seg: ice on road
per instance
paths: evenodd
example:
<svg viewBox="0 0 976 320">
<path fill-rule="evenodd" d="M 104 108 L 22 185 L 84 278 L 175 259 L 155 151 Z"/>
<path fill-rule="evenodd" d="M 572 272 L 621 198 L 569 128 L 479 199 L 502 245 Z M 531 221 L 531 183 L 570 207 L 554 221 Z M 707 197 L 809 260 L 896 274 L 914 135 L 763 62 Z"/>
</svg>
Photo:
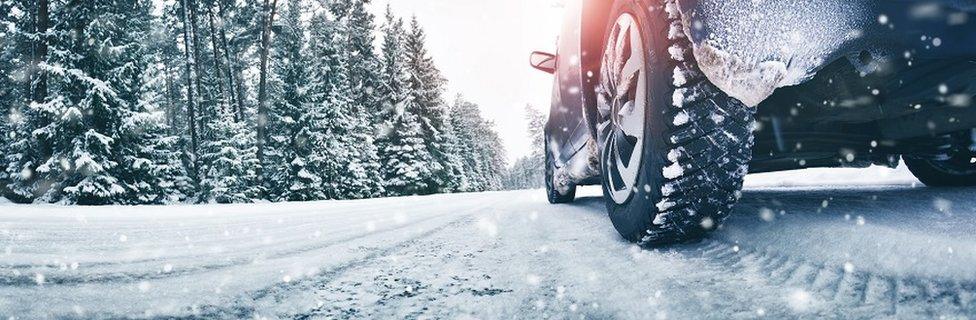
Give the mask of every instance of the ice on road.
<svg viewBox="0 0 976 320">
<path fill-rule="evenodd" d="M 701 242 L 645 250 L 623 241 L 609 224 L 598 188 L 571 205 L 548 205 L 541 190 L 332 202 L 212 206 L 76 208 L 0 204 L 0 318 L 284 318 L 288 319 L 473 318 L 629 318 L 906 318 L 973 317 L 976 310 L 976 189 L 934 189 L 922 187 L 901 171 L 870 169 L 858 171 L 810 171 L 800 176 L 751 175 L 740 204 L 723 228 Z"/>
</svg>

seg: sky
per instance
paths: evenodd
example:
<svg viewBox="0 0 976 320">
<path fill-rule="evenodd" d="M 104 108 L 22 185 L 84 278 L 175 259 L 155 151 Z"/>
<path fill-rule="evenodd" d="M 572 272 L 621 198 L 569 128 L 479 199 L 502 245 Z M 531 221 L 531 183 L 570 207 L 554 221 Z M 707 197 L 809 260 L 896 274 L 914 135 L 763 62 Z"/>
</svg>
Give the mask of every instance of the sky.
<svg viewBox="0 0 976 320">
<path fill-rule="evenodd" d="M 429 49 L 438 66 L 448 80 L 449 98 L 452 103 L 455 95 L 463 94 L 466 99 L 480 105 L 484 115 L 493 121 L 506 146 L 510 163 L 531 151 L 529 140 L 526 134 L 527 123 L 524 118 L 524 106 L 529 103 L 548 115 L 554 76 L 529 68 L 528 57 L 531 51 L 554 52 L 563 13 L 561 0 L 374 0 L 373 9 L 380 23 L 387 3 L 391 6 L 395 14 L 408 19 L 415 14 L 427 33 Z"/>
</svg>

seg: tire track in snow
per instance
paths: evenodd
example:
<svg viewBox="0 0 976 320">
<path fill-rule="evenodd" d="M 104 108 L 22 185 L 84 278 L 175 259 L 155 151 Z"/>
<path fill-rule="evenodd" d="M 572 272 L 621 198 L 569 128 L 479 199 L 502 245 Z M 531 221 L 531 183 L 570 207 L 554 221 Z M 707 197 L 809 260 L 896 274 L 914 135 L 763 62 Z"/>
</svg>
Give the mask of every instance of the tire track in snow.
<svg viewBox="0 0 976 320">
<path fill-rule="evenodd" d="M 45 274 L 43 280 L 44 285 L 75 285 L 105 283 L 129 283 L 178 277 L 224 269 L 246 264 L 254 261 L 254 257 L 238 257 L 217 263 L 175 269 L 168 272 L 161 270 L 137 273 L 125 272 L 75 275 L 51 274 Z M 418 220 L 391 228 L 363 234 L 354 235 L 321 243 L 316 245 L 276 252 L 262 257 L 262 260 L 285 258 L 340 245 L 365 238 L 398 231 L 448 216 L 455 215 L 455 213 L 446 213 Z M 17 269 L 0 268 L 0 284 L 21 287 L 38 285 L 37 277 L 34 272 L 23 272 Z M 109 265 L 120 265 L 141 263 L 162 262 L 169 260 L 169 258 L 159 258 L 155 259 L 147 259 L 141 262 L 109 263 Z M 477 211 L 483 208 L 472 210 Z"/>
<path fill-rule="evenodd" d="M 686 245 L 672 249 L 682 254 L 729 270 L 729 274 L 749 273 L 759 275 L 762 280 L 771 286 L 793 287 L 816 296 L 829 305 L 850 310 L 841 314 L 880 315 L 902 317 L 927 317 L 964 316 L 976 313 L 976 282 L 916 277 L 901 277 L 857 270 L 842 265 L 836 266 L 827 265 L 762 249 L 752 248 L 715 240 L 706 240 L 698 245 Z"/>
<path fill-rule="evenodd" d="M 274 231 L 278 232 L 287 231 L 290 235 L 305 232 L 311 233 L 322 229 L 313 226 L 323 223 L 331 225 L 351 225 L 390 216 L 388 207 L 386 213 L 380 209 L 342 211 L 326 220 L 302 223 L 294 225 L 285 230 L 279 229 L 270 229 L 265 231 Z M 261 226 L 269 224 L 274 220 L 267 217 L 247 217 L 249 221 L 243 222 L 235 220 L 231 223 L 211 225 L 199 227 L 171 227 L 181 238 L 183 234 L 197 234 L 195 230 L 212 230 L 216 228 L 226 229 L 240 229 L 253 227 L 257 230 Z M 186 259 L 193 259 L 210 256 L 210 253 L 198 254 L 180 255 L 119 261 L 78 262 L 83 267 L 107 267 L 157 262 L 165 260 Z M 51 272 L 56 272 L 68 263 L 46 263 L 20 263 L 0 264 L 0 271 L 11 269 L 18 270 L 47 268 Z M 78 242 L 82 240 L 74 238 L 62 239 L 45 235 L 44 241 L 51 244 Z M 205 247 L 210 245 L 227 243 L 228 239 L 210 239 L 205 241 L 193 242 L 194 246 Z M 130 235 L 136 234 L 142 230 L 126 227 L 112 226 L 109 233 L 116 233 L 120 230 L 125 230 Z M 182 246 L 186 244 L 182 238 L 172 243 L 154 242 L 153 244 L 160 247 Z M 84 228 L 84 234 L 91 233 L 100 233 L 102 228 Z M 152 234 L 159 234 L 168 233 L 167 229 L 152 229 Z M 194 220 L 193 224 L 206 224 L 208 219 Z M 411 210 L 423 210 L 433 205 L 422 205 Z M 246 237 L 235 240 L 246 242 L 252 241 L 251 237 Z M 332 231 L 348 232 L 354 228 L 346 228 Z M 85 249 L 89 250 L 98 248 L 86 244 Z M 244 250 L 261 248 L 230 248 Z M 308 241 L 304 238 L 299 238 L 297 242 Z M 282 217 L 277 215 L 272 217 L 280 219 Z M 364 212 L 370 212 L 366 215 L 359 215 Z M 292 239 L 283 239 L 283 243 Z M 304 212 L 296 215 L 308 214 Z M 17 240 L 5 239 L 13 242 Z M 92 251 L 96 254 L 102 252 Z"/>
<path fill-rule="evenodd" d="M 275 316 L 294 319 L 345 319 L 358 318 L 369 319 L 392 318 L 421 319 L 438 319 L 458 317 L 461 308 L 453 303 L 459 300 L 471 303 L 501 295 L 511 295 L 514 290 L 504 282 L 498 281 L 491 269 L 504 259 L 498 259 L 497 254 L 507 255 L 511 254 L 499 249 L 498 238 L 490 237 L 482 239 L 476 236 L 458 240 L 457 234 L 476 234 L 483 231 L 469 221 L 464 221 L 454 228 L 420 240 L 412 246 L 391 254 L 390 259 L 375 259 L 312 288 L 310 296 L 318 303 L 291 310 L 281 311 Z M 495 264 L 483 262 L 486 258 Z"/>
<path fill-rule="evenodd" d="M 503 318 L 507 315 L 520 318 L 548 318 L 579 308 L 580 314 L 588 314 L 587 318 L 616 318 L 577 306 L 582 304 L 568 292 L 560 292 L 559 279 L 553 275 L 569 275 L 562 264 L 551 261 L 561 259 L 550 255 L 556 252 L 543 250 L 556 239 L 533 218 L 518 212 L 532 210 L 524 208 L 520 210 L 477 217 L 479 223 L 461 222 L 458 228 L 451 228 L 392 254 L 397 259 L 376 259 L 365 263 L 320 285 L 310 287 L 314 294 L 306 295 L 304 300 L 293 290 L 283 292 L 272 300 L 279 304 L 297 301 L 298 308 L 269 314 L 273 317 L 299 319 L 322 318 L 326 319 L 379 318 L 435 319 L 472 317 Z M 487 219 L 504 231 L 497 236 L 484 235 L 480 219 Z M 412 290 L 404 291 L 406 286 L 411 286 Z"/>
<path fill-rule="evenodd" d="M 273 299 L 277 301 L 290 294 L 302 293 L 309 290 L 330 284 L 345 273 L 415 245 L 422 241 L 448 229 L 456 227 L 474 221 L 472 216 L 478 209 L 444 224 L 403 240 L 397 241 L 394 245 L 374 250 L 365 256 L 343 263 L 312 276 L 286 283 L 279 283 L 244 294 L 228 307 L 214 306 L 205 306 L 201 308 L 202 312 L 201 317 L 206 318 L 253 318 L 257 312 L 255 308 L 256 302 L 263 299 Z"/>
</svg>

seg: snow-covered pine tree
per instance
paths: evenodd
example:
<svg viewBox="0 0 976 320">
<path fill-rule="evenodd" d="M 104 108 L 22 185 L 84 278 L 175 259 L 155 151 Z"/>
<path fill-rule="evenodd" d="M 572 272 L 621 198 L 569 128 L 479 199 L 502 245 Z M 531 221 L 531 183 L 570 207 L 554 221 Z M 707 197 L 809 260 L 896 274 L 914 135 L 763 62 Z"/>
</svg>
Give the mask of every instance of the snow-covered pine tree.
<svg viewBox="0 0 976 320">
<path fill-rule="evenodd" d="M 436 166 L 433 158 L 426 146 L 421 119 L 415 112 L 418 108 L 414 106 L 413 94 L 409 85 L 410 75 L 405 54 L 403 21 L 395 17 L 388 6 L 383 30 L 382 57 L 382 73 L 383 85 L 380 90 L 383 101 L 384 120 L 379 141 L 382 174 L 387 192 L 392 195 L 407 195 L 425 193 L 429 190 L 428 181 L 432 180 L 433 173 L 432 168 Z"/>
<path fill-rule="evenodd" d="M 474 129 L 475 123 L 464 113 L 469 106 L 465 104 L 462 96 L 458 95 L 450 109 L 449 118 L 450 126 L 455 137 L 456 141 L 455 147 L 459 156 L 461 164 L 462 178 L 458 190 L 462 192 L 472 192 L 478 190 L 483 183 L 480 178 L 478 163 L 474 155 L 477 151 L 475 149 L 475 145 L 471 139 L 474 139 Z"/>
<path fill-rule="evenodd" d="M 23 105 L 26 97 L 22 89 L 26 87 L 24 83 L 24 75 L 22 71 L 24 64 L 23 59 L 28 51 L 24 44 L 29 43 L 18 31 L 24 27 L 26 15 L 20 2 L 10 1 L 0 1 L 0 155 L 7 155 L 9 145 L 15 138 L 14 124 L 20 121 L 20 111 L 17 106 Z M 8 162 L 5 156 L 0 156 L 0 197 L 10 195 L 6 187 L 9 182 L 9 176 L 6 171 Z"/>
<path fill-rule="evenodd" d="M 269 95 L 270 58 L 275 19 L 277 18 L 279 6 L 278 0 L 264 0 L 262 17 L 261 18 L 261 40 L 259 48 L 258 83 L 257 110 L 255 118 L 257 157 L 258 160 L 257 173 L 258 184 L 266 188 L 265 176 L 263 167 L 266 159 L 266 148 L 269 138 L 267 131 L 268 121 L 268 114 L 271 101 Z"/>
<path fill-rule="evenodd" d="M 382 168 L 386 189 L 390 195 L 410 195 L 419 194 L 426 191 L 428 187 L 425 181 L 431 174 L 429 166 L 432 160 L 430 154 L 426 152 L 419 119 L 411 113 L 397 110 L 386 123 L 392 130 L 381 141 Z"/>
<path fill-rule="evenodd" d="M 32 103 L 25 109 L 23 122 L 8 158 L 12 161 L 6 172 L 19 176 L 12 179 L 11 188 L 20 197 L 42 201 L 85 204 L 136 203 L 142 202 L 144 190 L 132 186 L 156 183 L 158 178 L 152 175 L 154 162 L 135 151 L 149 144 L 147 140 L 159 139 L 152 131 L 140 125 L 148 115 L 141 102 L 141 91 L 146 62 L 140 37 L 145 36 L 150 3 L 143 1 L 71 1 L 54 7 L 50 56 L 37 67 L 48 77 L 49 95 L 40 103 Z"/>
<path fill-rule="evenodd" d="M 357 181 L 367 187 L 360 191 L 350 190 L 353 197 L 369 197 L 381 195 L 385 183 L 380 172 L 380 161 L 378 155 L 378 144 L 367 143 L 379 134 L 379 127 L 382 122 L 383 104 L 380 92 L 382 86 L 381 73 L 381 63 L 375 48 L 376 25 L 374 16 L 367 7 L 373 0 L 351 0 L 347 1 L 331 1 L 328 5 L 340 32 L 343 44 L 341 57 L 346 70 L 345 74 L 348 82 L 347 89 L 343 89 L 350 100 L 349 113 L 357 119 L 354 132 L 349 133 L 361 141 L 353 151 L 358 153 L 361 160 L 349 163 L 352 169 L 365 171 L 371 181 Z"/>
<path fill-rule="evenodd" d="M 234 121 L 232 112 L 228 110 L 223 110 L 218 118 L 211 122 L 208 129 L 213 135 L 213 139 L 204 142 L 201 148 L 200 194 L 198 201 L 203 202 L 228 203 L 247 203 L 260 199 L 263 192 L 262 188 L 258 183 L 256 167 L 260 164 L 257 158 L 256 139 L 256 134 L 246 123 Z"/>
<path fill-rule="evenodd" d="M 154 44 L 156 61 L 165 72 L 165 90 L 166 121 L 172 133 L 181 137 L 179 144 L 185 153 L 182 159 L 195 184 L 199 184 L 198 170 L 201 165 L 201 145 L 216 138 L 215 134 L 209 131 L 210 125 L 230 109 L 235 121 L 242 122 L 253 121 L 253 110 L 248 109 L 246 88 L 249 80 L 244 77 L 244 70 L 256 64 L 256 59 L 253 53 L 258 43 L 262 25 L 260 18 L 262 7 L 253 3 L 230 0 L 178 0 L 162 2 L 162 15 L 157 18 L 157 38 Z M 191 196 L 196 196 L 195 190 Z"/>
<path fill-rule="evenodd" d="M 540 188 L 544 187 L 545 180 L 545 155 L 544 128 L 546 120 L 545 115 L 531 105 L 525 105 L 525 118 L 528 122 L 527 129 L 527 133 L 531 143 L 531 152 L 529 155 L 519 158 L 508 171 L 506 177 L 505 188 L 511 190 L 536 188 Z"/>
<path fill-rule="evenodd" d="M 317 147 L 326 154 L 326 162 L 322 171 L 325 188 L 329 199 L 351 199 L 373 197 L 383 194 L 382 185 L 377 177 L 379 173 L 379 160 L 370 119 L 364 112 L 365 108 L 358 106 L 353 98 L 354 86 L 350 79 L 349 60 L 356 55 L 347 44 L 349 38 L 343 24 L 330 20 L 326 14 L 320 12 L 312 18 L 310 28 L 313 62 L 314 78 L 322 83 L 320 89 L 324 95 L 319 103 L 321 110 L 321 129 L 324 135 L 324 141 Z"/>
<path fill-rule="evenodd" d="M 506 166 L 504 157 L 505 151 L 500 139 L 493 128 L 493 124 L 482 117 L 478 105 L 467 101 L 459 95 L 451 109 L 449 118 L 459 141 L 458 146 L 462 160 L 465 178 L 461 191 L 472 192 L 495 190 L 501 189 Z"/>
<path fill-rule="evenodd" d="M 167 61 L 167 56 L 180 56 L 179 49 L 175 47 L 165 32 L 166 28 L 157 17 L 150 19 L 144 27 L 136 29 L 145 32 L 136 35 L 142 44 L 144 56 L 148 67 L 144 73 L 142 81 L 131 81 L 123 83 L 139 93 L 139 102 L 135 107 L 136 114 L 126 124 L 133 128 L 120 137 L 130 149 L 123 152 L 122 180 L 131 192 L 124 203 L 137 204 L 157 204 L 183 201 L 193 195 L 196 189 L 183 160 L 184 141 L 174 118 L 180 114 L 180 94 L 176 91 L 174 81 L 180 77 L 173 72 L 174 61 Z"/>
<path fill-rule="evenodd" d="M 151 81 L 153 86 L 152 91 L 158 95 L 160 107 L 164 113 L 164 120 L 170 134 L 178 136 L 189 141 L 189 137 L 182 137 L 187 131 L 185 127 L 186 120 L 185 111 L 186 104 L 182 92 L 185 82 L 182 72 L 184 65 L 183 54 L 175 39 L 181 38 L 181 32 L 178 27 L 179 19 L 173 14 L 163 11 L 163 15 L 153 18 L 150 34 L 146 42 L 150 57 L 150 65 Z"/>
<path fill-rule="evenodd" d="M 322 100 L 321 96 L 325 85 L 322 78 L 314 78 L 313 68 L 309 63 L 305 44 L 307 40 L 300 17 L 303 11 L 299 2 L 293 1 L 283 10 L 279 29 L 273 41 L 274 63 L 272 67 L 273 96 L 268 116 L 268 132 L 269 140 L 264 167 L 265 181 L 268 188 L 268 197 L 274 201 L 304 201 L 326 199 L 326 191 L 323 187 L 323 170 L 326 166 L 324 162 L 328 160 L 322 145 L 327 138 L 321 128 L 321 105 L 315 102 Z"/>
<path fill-rule="evenodd" d="M 347 60 L 349 80 L 353 87 L 351 95 L 355 108 L 360 106 L 361 110 L 354 110 L 358 114 L 369 117 L 370 123 L 374 130 L 382 120 L 381 101 L 377 93 L 381 85 L 380 70 L 380 61 L 375 48 L 375 36 L 376 28 L 374 15 L 367 8 L 373 0 L 349 0 L 347 1 L 330 1 L 328 5 L 337 22 L 341 24 L 348 52 Z"/>
<path fill-rule="evenodd" d="M 206 9 L 210 18 L 214 19 L 215 28 L 209 28 L 216 37 L 211 37 L 218 54 L 218 58 L 222 57 L 222 62 L 225 78 L 221 83 L 225 83 L 228 91 L 224 95 L 231 100 L 235 121 L 246 121 L 254 119 L 247 114 L 254 111 L 248 110 L 247 78 L 244 71 L 257 63 L 257 56 L 250 53 L 260 44 L 260 36 L 262 27 L 263 7 L 252 1 L 220 0 L 207 1 Z"/>
<path fill-rule="evenodd" d="M 482 120 L 477 132 L 479 153 L 478 153 L 483 169 L 482 174 L 485 184 L 482 190 L 487 191 L 500 190 L 504 188 L 502 182 L 507 169 L 507 162 L 505 157 L 506 151 L 503 143 L 497 132 L 494 129 L 494 123 L 486 120 Z"/>
<path fill-rule="evenodd" d="M 188 32 L 187 47 L 191 56 L 192 74 L 194 84 L 196 105 L 195 116 L 200 129 L 199 136 L 201 140 L 215 140 L 214 133 L 209 132 L 210 124 L 222 116 L 221 112 L 226 109 L 230 99 L 226 96 L 222 76 L 222 66 L 219 59 L 219 48 L 215 47 L 211 17 L 215 1 L 207 0 L 180 0 L 182 5 L 186 6 L 183 18 Z"/>
<path fill-rule="evenodd" d="M 28 171 L 22 171 L 23 163 L 36 164 L 42 156 L 40 151 L 32 147 L 40 145 L 31 137 L 30 124 L 43 124 L 46 120 L 28 117 L 25 113 L 29 111 L 30 101 L 35 88 L 33 74 L 39 61 L 34 61 L 39 52 L 33 48 L 44 38 L 38 37 L 35 29 L 34 17 L 38 11 L 37 3 L 25 1 L 3 1 L 3 9 L 0 19 L 3 23 L 4 42 L 0 52 L 0 67 L 4 73 L 0 79 L 0 110 L 4 111 L 3 118 L 5 132 L 1 147 L 0 168 L 4 170 L 0 175 L 0 189 L 8 199 L 20 202 L 28 202 L 32 200 L 34 193 L 33 183 L 34 177 L 32 169 Z"/>
<path fill-rule="evenodd" d="M 445 80 L 426 49 L 426 34 L 417 19 L 413 16 L 404 41 L 409 76 L 408 81 L 411 97 L 408 107 L 409 111 L 418 117 L 425 142 L 425 146 L 433 158 L 430 169 L 433 174 L 426 180 L 428 194 L 456 191 L 460 183 L 461 171 L 461 163 L 454 146 L 453 136 L 449 127 L 447 106 L 443 97 L 445 91 L 444 86 Z"/>
<path fill-rule="evenodd" d="M 148 105 L 139 106 L 147 110 L 136 113 L 124 125 L 132 128 L 123 131 L 126 132 L 119 136 L 120 145 L 127 149 L 113 151 L 121 154 L 120 165 L 118 169 L 121 183 L 125 186 L 127 192 L 125 196 L 113 203 L 130 204 L 162 204 L 183 201 L 194 191 L 193 182 L 188 175 L 181 158 L 180 138 L 169 134 L 169 128 L 165 125 L 163 111 L 149 111 L 157 109 L 156 101 L 147 100 Z"/>
</svg>

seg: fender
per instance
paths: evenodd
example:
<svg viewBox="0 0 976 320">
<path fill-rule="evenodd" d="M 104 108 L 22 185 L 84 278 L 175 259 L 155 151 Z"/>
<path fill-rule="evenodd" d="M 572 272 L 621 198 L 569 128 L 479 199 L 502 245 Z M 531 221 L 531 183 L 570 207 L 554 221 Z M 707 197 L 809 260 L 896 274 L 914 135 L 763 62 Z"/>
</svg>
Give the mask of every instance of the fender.
<svg viewBox="0 0 976 320">
<path fill-rule="evenodd" d="M 589 120 L 595 118 L 595 96 L 594 92 L 595 76 L 599 70 L 603 34 L 608 14 L 609 6 L 605 0 L 580 0 L 567 3 L 566 13 L 558 42 L 557 52 L 558 60 L 556 69 L 551 108 L 546 130 L 550 138 L 550 145 L 560 168 L 564 166 L 582 151 L 590 150 L 586 146 L 596 139 L 594 123 Z"/>
</svg>

